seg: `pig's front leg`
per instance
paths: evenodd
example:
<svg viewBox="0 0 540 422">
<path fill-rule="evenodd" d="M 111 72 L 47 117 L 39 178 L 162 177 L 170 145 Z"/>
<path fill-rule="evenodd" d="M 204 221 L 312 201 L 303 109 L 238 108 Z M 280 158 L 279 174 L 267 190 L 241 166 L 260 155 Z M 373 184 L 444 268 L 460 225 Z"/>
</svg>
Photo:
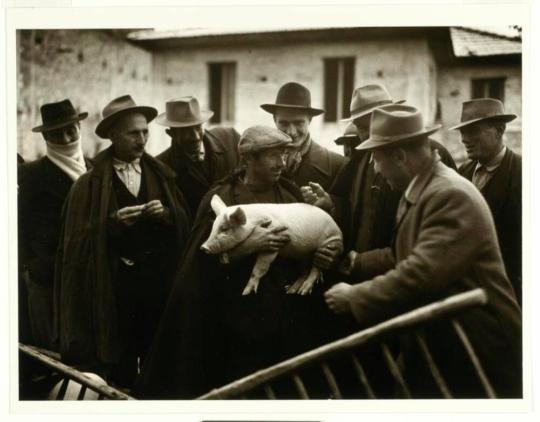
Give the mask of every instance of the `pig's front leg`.
<svg viewBox="0 0 540 422">
<path fill-rule="evenodd" d="M 263 253 L 259 254 L 256 261 L 249 280 L 244 289 L 241 295 L 247 295 L 253 292 L 257 292 L 258 285 L 260 280 L 268 271 L 270 266 L 277 256 L 279 252 L 275 251 L 277 252 Z"/>
</svg>

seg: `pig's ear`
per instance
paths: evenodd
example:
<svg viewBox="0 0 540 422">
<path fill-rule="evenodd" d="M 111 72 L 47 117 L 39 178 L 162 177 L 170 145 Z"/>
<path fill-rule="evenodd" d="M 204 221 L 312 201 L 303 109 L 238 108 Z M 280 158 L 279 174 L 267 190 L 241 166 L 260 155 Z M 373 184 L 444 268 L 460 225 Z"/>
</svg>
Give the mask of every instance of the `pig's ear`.
<svg viewBox="0 0 540 422">
<path fill-rule="evenodd" d="M 220 197 L 216 194 L 214 194 L 211 200 L 211 207 L 214 212 L 216 215 L 220 215 L 227 207 L 226 205 Z"/>
<path fill-rule="evenodd" d="M 240 226 L 245 224 L 246 222 L 246 215 L 244 211 L 241 207 L 237 207 L 233 213 L 229 216 L 229 221 L 231 225 L 236 226 Z"/>
</svg>

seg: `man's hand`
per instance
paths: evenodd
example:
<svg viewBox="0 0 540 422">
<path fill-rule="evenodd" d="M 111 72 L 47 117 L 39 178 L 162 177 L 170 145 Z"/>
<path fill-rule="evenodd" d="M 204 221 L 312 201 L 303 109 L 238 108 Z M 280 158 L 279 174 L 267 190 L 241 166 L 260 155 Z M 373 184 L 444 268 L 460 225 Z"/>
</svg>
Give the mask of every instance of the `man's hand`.
<svg viewBox="0 0 540 422">
<path fill-rule="evenodd" d="M 256 227 L 246 242 L 251 248 L 252 252 L 273 252 L 277 251 L 287 243 L 290 241 L 290 237 L 286 232 L 288 228 L 284 226 L 269 227 L 271 222 L 264 222 Z"/>
<path fill-rule="evenodd" d="M 165 208 L 162 204 L 160 200 L 152 200 L 145 204 L 145 208 L 144 208 L 142 213 L 144 217 L 155 219 L 159 219 L 163 217 L 164 212 Z"/>
<path fill-rule="evenodd" d="M 304 201 L 309 204 L 316 206 L 329 212 L 334 208 L 333 202 L 329 194 L 317 183 L 309 182 L 308 186 L 303 186 L 300 188 Z"/>
<path fill-rule="evenodd" d="M 146 206 L 144 203 L 143 205 L 131 206 L 125 207 L 118 210 L 114 213 L 113 218 L 119 223 L 127 227 L 132 226 L 138 219 L 142 214 Z"/>
<path fill-rule="evenodd" d="M 318 249 L 317 250 L 314 255 L 313 264 L 318 268 L 323 270 L 327 270 L 333 266 L 335 262 L 340 250 L 337 245 L 333 244 L 328 245 Z"/>
<path fill-rule="evenodd" d="M 325 292 L 324 296 L 328 307 L 336 314 L 343 314 L 352 313 L 349 300 L 350 291 L 352 286 L 346 283 L 341 282 L 335 285 Z"/>
<path fill-rule="evenodd" d="M 342 260 L 338 266 L 338 271 L 343 274 L 347 276 L 351 274 L 354 267 L 356 258 L 358 255 L 357 251 L 352 250 L 347 253 L 347 254 Z"/>
</svg>

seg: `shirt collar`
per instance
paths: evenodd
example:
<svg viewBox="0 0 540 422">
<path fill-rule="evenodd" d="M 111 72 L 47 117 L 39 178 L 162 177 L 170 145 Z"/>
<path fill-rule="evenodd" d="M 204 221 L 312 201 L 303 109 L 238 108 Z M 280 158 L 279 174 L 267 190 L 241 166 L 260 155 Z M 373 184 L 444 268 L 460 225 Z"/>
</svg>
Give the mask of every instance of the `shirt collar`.
<svg viewBox="0 0 540 422">
<path fill-rule="evenodd" d="M 476 165 L 475 171 L 482 167 L 488 172 L 492 172 L 498 168 L 501 164 L 503 160 L 507 150 L 506 146 L 503 146 L 503 147 L 499 153 L 488 163 L 484 165 L 479 162 Z"/>
<path fill-rule="evenodd" d="M 113 166 L 116 170 L 121 171 L 123 171 L 131 168 L 135 171 L 140 174 L 142 173 L 140 163 L 140 158 L 137 158 L 130 162 L 129 163 L 121 160 L 115 157 L 113 157 Z"/>
</svg>

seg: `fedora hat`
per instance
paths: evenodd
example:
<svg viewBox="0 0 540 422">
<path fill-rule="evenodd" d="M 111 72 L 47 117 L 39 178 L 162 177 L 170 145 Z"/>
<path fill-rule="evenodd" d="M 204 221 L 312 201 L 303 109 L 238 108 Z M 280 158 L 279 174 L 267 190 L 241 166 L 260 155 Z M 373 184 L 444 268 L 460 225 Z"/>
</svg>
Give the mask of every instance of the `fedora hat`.
<svg viewBox="0 0 540 422">
<path fill-rule="evenodd" d="M 481 99 L 475 99 L 464 102 L 462 106 L 461 123 L 460 123 L 448 129 L 450 130 L 454 130 L 480 121 L 490 119 L 505 122 L 509 122 L 513 120 L 517 117 L 515 114 L 504 114 L 504 105 L 500 100 L 488 98 L 483 98 Z"/>
<path fill-rule="evenodd" d="M 400 104 L 406 101 L 405 100 L 401 100 L 394 102 L 392 98 L 384 86 L 377 84 L 371 84 L 354 89 L 350 106 L 350 117 L 340 120 L 343 121 L 351 121 L 364 116 L 370 113 L 375 109 L 382 106 L 392 104 Z"/>
<path fill-rule="evenodd" d="M 188 127 L 201 124 L 209 120 L 214 115 L 213 111 L 201 110 L 200 109 L 198 100 L 192 96 L 187 96 L 176 99 L 169 100 L 166 104 L 166 112 L 161 114 L 156 119 L 156 123 L 163 126 L 170 127 Z"/>
<path fill-rule="evenodd" d="M 124 95 L 113 100 L 105 106 L 102 112 L 102 119 L 98 124 L 95 130 L 95 132 L 99 137 L 107 139 L 108 137 L 108 130 L 114 122 L 118 120 L 121 117 L 128 113 L 142 113 L 146 118 L 147 122 L 152 121 L 158 113 L 156 109 L 149 106 L 141 106 L 137 105 L 130 95 Z"/>
<path fill-rule="evenodd" d="M 270 113 L 275 113 L 275 110 L 281 108 L 304 110 L 313 116 L 319 115 L 325 112 L 324 110 L 311 107 L 311 95 L 309 90 L 302 85 L 295 82 L 288 82 L 281 87 L 278 92 L 276 98 L 275 103 L 271 104 L 262 104 L 260 107 L 264 110 Z"/>
<path fill-rule="evenodd" d="M 356 148 L 358 150 L 364 150 L 380 148 L 388 146 L 394 146 L 399 143 L 403 144 L 417 138 L 430 135 L 440 129 L 441 125 L 438 125 L 428 128 L 424 126 L 423 118 L 421 113 L 417 108 L 410 106 L 393 104 L 375 109 L 372 113 L 370 127 L 370 137 Z"/>
<path fill-rule="evenodd" d="M 31 129 L 34 132 L 44 132 L 62 127 L 84 119 L 88 116 L 88 112 L 77 113 L 77 112 L 69 99 L 66 99 L 59 102 L 49 103 L 42 105 L 40 109 L 42 120 L 42 124 Z"/>
<path fill-rule="evenodd" d="M 339 136 L 333 141 L 338 145 L 342 145 L 355 138 L 358 138 L 358 131 L 355 125 L 351 122 L 349 122 L 345 128 L 343 135 Z"/>
</svg>

